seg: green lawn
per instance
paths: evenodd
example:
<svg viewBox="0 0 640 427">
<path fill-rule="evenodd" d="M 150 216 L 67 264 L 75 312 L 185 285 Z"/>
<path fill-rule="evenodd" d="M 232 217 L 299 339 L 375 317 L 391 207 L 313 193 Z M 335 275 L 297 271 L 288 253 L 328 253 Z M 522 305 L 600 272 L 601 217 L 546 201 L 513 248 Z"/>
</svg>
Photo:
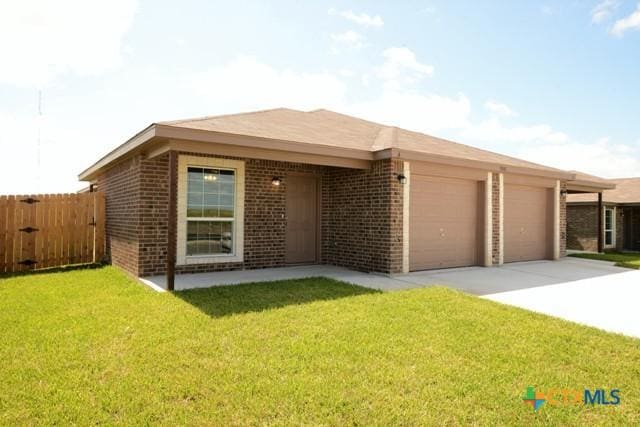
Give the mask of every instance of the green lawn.
<svg viewBox="0 0 640 427">
<path fill-rule="evenodd" d="M 640 269 L 640 253 L 577 253 L 569 255 L 574 257 L 598 260 L 608 261 L 615 262 L 617 266 L 635 269 Z"/>
<path fill-rule="evenodd" d="M 111 267 L 102 269 L 32 275 L 0 279 L 0 425 L 60 424 L 277 425 L 384 425 L 473 424 L 488 425 L 553 423 L 559 425 L 640 424 L 640 341 L 501 305 L 441 287 L 383 294 L 321 278 L 247 285 L 169 294 L 155 293 Z M 521 400 L 527 386 L 542 388 L 620 388 L 622 401 L 620 406 L 544 406 L 536 413 Z"/>
</svg>

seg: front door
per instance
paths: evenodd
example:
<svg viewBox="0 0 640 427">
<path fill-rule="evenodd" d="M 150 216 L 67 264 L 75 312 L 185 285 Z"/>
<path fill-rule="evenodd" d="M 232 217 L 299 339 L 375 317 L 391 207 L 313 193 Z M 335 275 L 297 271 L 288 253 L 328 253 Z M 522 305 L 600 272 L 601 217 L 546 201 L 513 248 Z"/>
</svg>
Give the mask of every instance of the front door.
<svg viewBox="0 0 640 427">
<path fill-rule="evenodd" d="M 286 178 L 286 214 L 287 218 L 286 235 L 285 262 L 291 264 L 312 263 L 317 261 L 317 228 L 318 211 L 317 191 L 318 181 L 315 176 L 299 175 L 291 175 Z"/>
</svg>

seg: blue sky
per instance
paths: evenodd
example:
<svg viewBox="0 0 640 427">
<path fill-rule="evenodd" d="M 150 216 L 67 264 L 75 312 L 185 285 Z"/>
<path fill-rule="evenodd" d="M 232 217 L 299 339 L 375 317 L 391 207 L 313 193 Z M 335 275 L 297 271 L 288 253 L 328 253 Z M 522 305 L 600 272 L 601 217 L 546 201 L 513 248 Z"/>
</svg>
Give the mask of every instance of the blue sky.
<svg viewBox="0 0 640 427">
<path fill-rule="evenodd" d="M 423 132 L 561 168 L 576 169 L 608 177 L 640 175 L 640 6 L 637 1 L 618 0 L 522 2 L 456 1 L 354 2 L 275 1 L 271 2 L 153 1 L 114 0 L 109 2 L 67 1 L 0 1 L 0 62 L 0 144 L 4 153 L 0 160 L 0 193 L 72 191 L 80 187 L 76 173 L 153 121 L 284 106 L 299 109 L 327 108 Z M 38 91 L 42 92 L 42 115 L 38 115 Z"/>
</svg>

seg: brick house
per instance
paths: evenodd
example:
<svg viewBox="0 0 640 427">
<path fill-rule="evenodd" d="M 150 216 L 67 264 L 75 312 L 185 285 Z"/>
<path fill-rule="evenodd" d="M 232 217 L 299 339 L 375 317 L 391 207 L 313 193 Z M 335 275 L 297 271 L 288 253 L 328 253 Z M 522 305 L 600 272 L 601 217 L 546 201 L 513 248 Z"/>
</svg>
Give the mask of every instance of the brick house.
<svg viewBox="0 0 640 427">
<path fill-rule="evenodd" d="M 308 263 L 331 264 L 359 270 L 392 274 L 417 270 L 475 265 L 489 266 L 516 261 L 560 258 L 566 251 L 566 194 L 574 190 L 599 192 L 609 187 L 596 179 L 577 179 L 575 174 L 414 132 L 324 110 L 306 112 L 284 109 L 262 111 L 152 124 L 80 174 L 80 178 L 106 194 L 107 250 L 112 263 L 137 276 L 167 274 L 170 289 L 174 273 L 263 268 Z"/>
<path fill-rule="evenodd" d="M 567 210 L 567 244 L 569 249 L 595 252 L 610 251 L 640 251 L 640 178 L 624 178 L 609 180 L 617 187 L 602 192 L 600 197 L 594 194 L 573 194 L 569 196 Z"/>
</svg>

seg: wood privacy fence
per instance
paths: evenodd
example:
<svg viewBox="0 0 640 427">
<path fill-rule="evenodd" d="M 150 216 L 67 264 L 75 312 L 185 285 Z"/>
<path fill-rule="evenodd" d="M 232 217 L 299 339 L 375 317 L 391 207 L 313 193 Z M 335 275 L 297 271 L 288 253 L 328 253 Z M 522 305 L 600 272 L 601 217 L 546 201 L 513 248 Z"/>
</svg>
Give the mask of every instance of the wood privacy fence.
<svg viewBox="0 0 640 427">
<path fill-rule="evenodd" d="M 27 196 L 0 196 L 0 273 L 6 273 L 76 264 L 99 262 L 104 257 L 105 237 L 105 200 L 103 192 L 92 193 L 31 195 Z"/>
</svg>

